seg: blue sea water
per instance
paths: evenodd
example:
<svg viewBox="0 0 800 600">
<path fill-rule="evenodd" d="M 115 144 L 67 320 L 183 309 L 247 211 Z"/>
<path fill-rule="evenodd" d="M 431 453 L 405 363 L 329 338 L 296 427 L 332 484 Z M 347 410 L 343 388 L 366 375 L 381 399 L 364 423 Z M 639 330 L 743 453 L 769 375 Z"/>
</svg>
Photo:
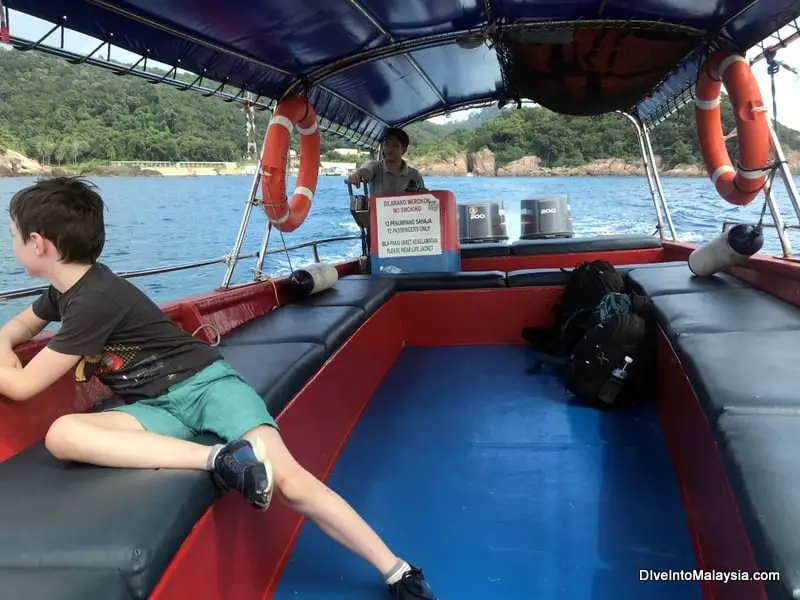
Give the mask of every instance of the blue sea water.
<svg viewBox="0 0 800 600">
<path fill-rule="evenodd" d="M 101 260 L 119 272 L 221 257 L 232 250 L 252 181 L 252 177 L 218 177 L 154 178 L 93 178 L 106 204 L 107 241 Z M 512 240 L 519 236 L 519 202 L 524 198 L 552 194 L 565 194 L 570 198 L 574 230 L 578 236 L 612 233 L 652 234 L 657 221 L 645 178 L 428 178 L 427 187 L 453 191 L 458 201 L 503 200 L 506 209 L 508 233 Z M 720 232 L 723 220 L 757 221 L 763 203 L 758 199 L 746 207 L 731 206 L 718 197 L 708 179 L 663 179 L 663 185 L 680 241 L 701 242 L 712 238 Z M 274 231 L 268 248 L 278 249 L 322 237 L 354 235 L 359 232 L 350 215 L 346 186 L 341 177 L 321 177 L 308 221 L 296 231 L 282 236 Z M 221 283 L 226 269 L 221 264 L 131 280 L 159 304 L 216 289 Z M 16 263 L 7 226 L 0 227 L 0 290 L 44 284 L 28 276 Z M 360 240 L 335 242 L 320 247 L 320 260 L 334 262 L 360 254 Z M 242 252 L 257 252 L 264 232 L 266 218 L 259 209 L 253 211 Z M 0 207 L 7 222 L 7 208 L 12 194 L 35 181 L 24 178 L 0 179 Z M 0 322 L 4 322 L 32 302 L 32 298 L 0 303 Z M 290 271 L 286 253 L 270 256 L 263 267 L 268 273 L 284 273 Z M 786 223 L 798 223 L 781 183 L 775 189 Z M 238 263 L 234 276 L 234 283 L 252 280 L 255 258 Z M 763 254 L 780 254 L 780 246 L 775 229 L 767 229 Z M 313 261 L 311 248 L 288 253 L 292 268 Z M 800 248 L 800 236 L 791 235 L 794 248 Z M 768 212 L 765 222 L 772 222 Z"/>
</svg>

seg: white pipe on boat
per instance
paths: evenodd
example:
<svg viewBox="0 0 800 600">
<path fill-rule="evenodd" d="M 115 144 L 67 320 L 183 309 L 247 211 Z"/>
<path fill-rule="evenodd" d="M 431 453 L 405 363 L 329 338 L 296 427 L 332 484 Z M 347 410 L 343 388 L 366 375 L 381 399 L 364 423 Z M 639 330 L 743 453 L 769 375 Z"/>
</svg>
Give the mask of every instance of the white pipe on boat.
<svg viewBox="0 0 800 600">
<path fill-rule="evenodd" d="M 718 236 L 709 242 L 695 249 L 690 255 L 688 261 L 690 270 L 697 276 L 709 276 L 734 265 L 743 263 L 751 256 L 758 252 L 763 245 L 764 240 L 761 227 L 744 224 L 739 224 Z"/>
<path fill-rule="evenodd" d="M 294 270 L 289 281 L 289 285 L 294 293 L 299 296 L 309 296 L 321 292 L 334 286 L 338 280 L 338 272 L 335 266 L 328 264 L 316 263 Z"/>
</svg>

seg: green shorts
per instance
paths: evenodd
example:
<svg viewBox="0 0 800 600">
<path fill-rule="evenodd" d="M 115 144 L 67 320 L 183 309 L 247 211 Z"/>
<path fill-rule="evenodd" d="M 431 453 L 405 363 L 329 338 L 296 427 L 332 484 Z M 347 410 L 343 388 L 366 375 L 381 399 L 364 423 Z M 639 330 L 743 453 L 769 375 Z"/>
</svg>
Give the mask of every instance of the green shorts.
<svg viewBox="0 0 800 600">
<path fill-rule="evenodd" d="M 169 388 L 165 394 L 153 399 L 144 399 L 131 404 L 110 409 L 127 413 L 135 417 L 145 430 L 179 439 L 191 439 L 204 432 L 213 433 L 225 441 L 236 439 L 257 426 L 266 425 L 277 428 L 277 424 L 267 409 L 264 401 L 253 388 L 246 383 L 236 371 L 223 361 L 217 361 L 193 376 Z"/>
</svg>

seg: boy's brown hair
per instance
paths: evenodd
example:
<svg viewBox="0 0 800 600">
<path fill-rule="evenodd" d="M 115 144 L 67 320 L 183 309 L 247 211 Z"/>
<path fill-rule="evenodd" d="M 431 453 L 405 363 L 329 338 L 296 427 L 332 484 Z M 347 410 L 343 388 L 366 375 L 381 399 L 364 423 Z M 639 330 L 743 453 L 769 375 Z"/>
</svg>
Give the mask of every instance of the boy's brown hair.
<svg viewBox="0 0 800 600">
<path fill-rule="evenodd" d="M 25 242 L 36 232 L 54 244 L 63 263 L 94 264 L 102 252 L 105 240 L 104 219 L 104 204 L 94 185 L 78 177 L 58 177 L 40 181 L 16 193 L 11 200 L 9 207 L 10 216 Z"/>
</svg>

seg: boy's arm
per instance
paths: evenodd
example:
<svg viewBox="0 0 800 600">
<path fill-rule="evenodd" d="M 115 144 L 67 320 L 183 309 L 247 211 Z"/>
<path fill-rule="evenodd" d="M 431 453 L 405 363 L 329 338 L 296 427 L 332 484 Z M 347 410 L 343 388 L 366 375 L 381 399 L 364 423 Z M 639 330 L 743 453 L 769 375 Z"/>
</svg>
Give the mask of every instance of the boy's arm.
<svg viewBox="0 0 800 600">
<path fill-rule="evenodd" d="M 19 402 L 27 400 L 48 388 L 65 374 L 80 360 L 80 356 L 63 354 L 46 347 L 39 352 L 24 368 L 5 366 L 0 366 L 0 395 L 12 400 Z"/>
<path fill-rule="evenodd" d="M 123 317 L 124 312 L 100 291 L 91 290 L 70 301 L 69 307 L 62 319 L 62 325 L 47 346 L 41 351 L 23 368 L 6 367 L 0 368 L 0 395 L 15 401 L 25 401 L 49 387 L 75 366 L 83 356 L 92 356 L 101 354 L 107 339 Z"/>
<path fill-rule="evenodd" d="M 30 340 L 43 330 L 49 322 L 38 317 L 30 306 L 27 309 L 12 319 L 0 329 L 0 366 L 21 367 L 19 360 L 13 350 L 17 346 Z"/>
</svg>

